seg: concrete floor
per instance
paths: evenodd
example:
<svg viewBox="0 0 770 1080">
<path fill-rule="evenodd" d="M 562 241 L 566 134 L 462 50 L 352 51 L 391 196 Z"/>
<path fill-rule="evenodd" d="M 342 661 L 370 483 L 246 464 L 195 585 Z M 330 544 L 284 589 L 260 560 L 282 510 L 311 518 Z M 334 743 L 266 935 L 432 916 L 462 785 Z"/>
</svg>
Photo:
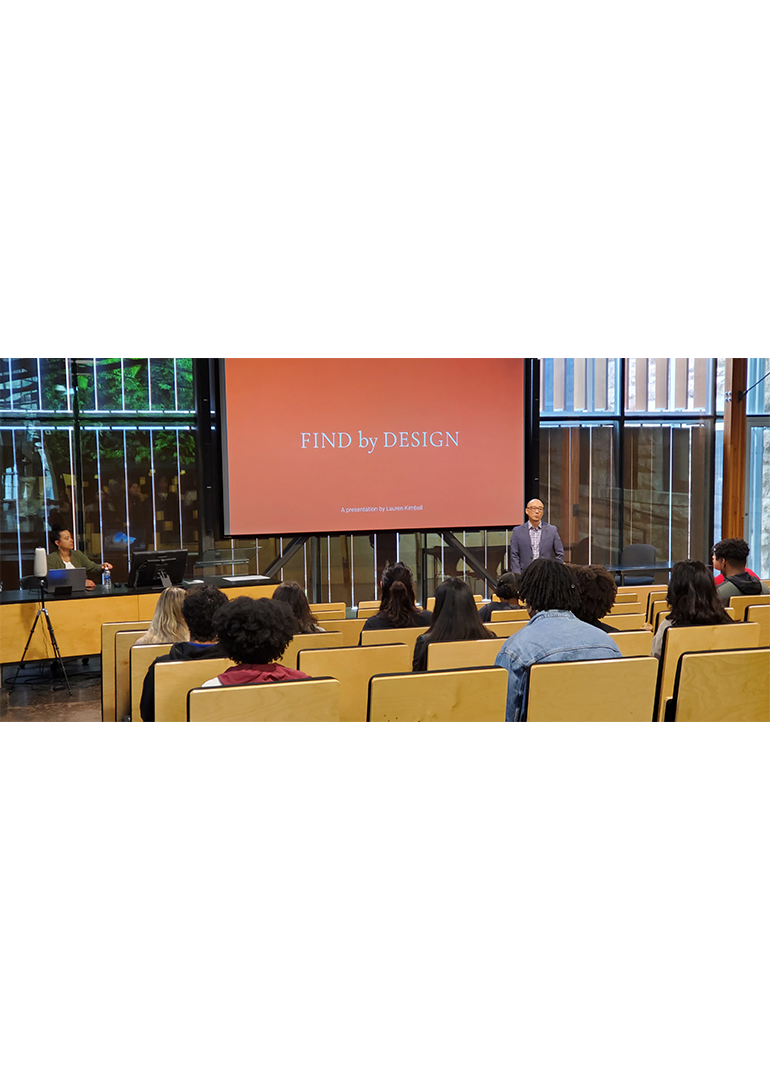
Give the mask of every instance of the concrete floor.
<svg viewBox="0 0 770 1080">
<path fill-rule="evenodd" d="M 66 660 L 66 670 L 73 695 L 68 694 L 63 678 L 59 677 L 52 679 L 50 662 L 30 662 L 24 668 L 14 689 L 10 690 L 8 684 L 16 674 L 18 665 L 3 665 L 2 670 L 2 684 L 0 688 L 0 722 L 43 722 L 84 721 L 101 722 L 101 681 L 100 658 L 95 655 L 86 666 L 78 659 Z"/>
</svg>

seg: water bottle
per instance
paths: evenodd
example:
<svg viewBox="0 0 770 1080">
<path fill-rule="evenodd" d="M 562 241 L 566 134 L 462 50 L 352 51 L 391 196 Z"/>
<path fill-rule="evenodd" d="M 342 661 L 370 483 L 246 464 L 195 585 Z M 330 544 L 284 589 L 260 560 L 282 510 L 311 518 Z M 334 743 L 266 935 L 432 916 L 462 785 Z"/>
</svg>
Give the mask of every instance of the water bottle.
<svg viewBox="0 0 770 1080">
<path fill-rule="evenodd" d="M 111 592 L 112 588 L 111 575 L 109 570 L 104 570 L 102 576 L 102 588 L 104 592 Z"/>
</svg>

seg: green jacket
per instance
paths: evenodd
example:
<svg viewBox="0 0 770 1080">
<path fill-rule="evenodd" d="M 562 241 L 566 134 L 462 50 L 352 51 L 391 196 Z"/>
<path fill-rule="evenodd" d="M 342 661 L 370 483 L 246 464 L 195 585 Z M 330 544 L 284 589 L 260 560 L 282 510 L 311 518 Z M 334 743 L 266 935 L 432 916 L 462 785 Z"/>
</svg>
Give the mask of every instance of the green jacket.
<svg viewBox="0 0 770 1080">
<path fill-rule="evenodd" d="M 70 560 L 73 566 L 77 568 L 85 568 L 89 577 L 96 571 L 97 577 L 93 579 L 98 582 L 98 576 L 101 572 L 101 565 L 92 561 L 82 552 L 78 550 L 73 550 L 70 556 Z M 64 562 L 58 550 L 49 553 L 47 557 L 48 569 L 64 569 Z"/>
</svg>

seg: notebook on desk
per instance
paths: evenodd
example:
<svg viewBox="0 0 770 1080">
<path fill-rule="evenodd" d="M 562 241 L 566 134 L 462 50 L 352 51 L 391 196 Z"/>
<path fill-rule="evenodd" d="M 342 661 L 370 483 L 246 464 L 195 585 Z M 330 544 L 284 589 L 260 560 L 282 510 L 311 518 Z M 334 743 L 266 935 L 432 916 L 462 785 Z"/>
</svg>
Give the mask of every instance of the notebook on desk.
<svg viewBox="0 0 770 1080">
<path fill-rule="evenodd" d="M 47 590 L 53 595 L 67 595 L 86 592 L 86 568 L 64 569 L 50 569 L 47 574 Z"/>
</svg>

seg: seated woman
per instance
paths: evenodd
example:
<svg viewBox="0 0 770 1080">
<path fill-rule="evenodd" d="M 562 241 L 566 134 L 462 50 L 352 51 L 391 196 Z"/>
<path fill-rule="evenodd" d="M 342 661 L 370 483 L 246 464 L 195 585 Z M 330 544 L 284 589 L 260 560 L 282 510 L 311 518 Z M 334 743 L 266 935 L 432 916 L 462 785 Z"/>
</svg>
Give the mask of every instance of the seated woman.
<svg viewBox="0 0 770 1080">
<path fill-rule="evenodd" d="M 417 626 L 430 626 L 432 614 L 416 607 L 413 573 L 402 561 L 385 567 L 380 584 L 381 590 L 381 604 L 378 612 L 366 620 L 362 630 L 398 629 Z"/>
<path fill-rule="evenodd" d="M 318 620 L 311 610 L 304 591 L 296 582 L 285 582 L 277 587 L 272 598 L 277 601 L 287 603 L 292 610 L 296 626 L 295 633 L 321 633 L 326 631 L 318 625 Z"/>
<path fill-rule="evenodd" d="M 214 619 L 214 628 L 220 644 L 237 666 L 229 668 L 217 677 L 203 683 L 203 687 L 232 686 L 278 682 L 309 678 L 306 674 L 276 663 L 295 634 L 295 621 L 291 610 L 287 604 L 267 598 L 253 599 L 241 596 L 220 608 Z"/>
<path fill-rule="evenodd" d="M 462 641 L 494 638 L 494 634 L 487 630 L 479 616 L 473 595 L 468 585 L 460 579 L 450 578 L 436 588 L 435 606 L 429 631 L 417 638 L 415 646 L 412 671 L 427 671 L 427 660 L 428 646 L 431 642 L 444 641 Z"/>
<path fill-rule="evenodd" d="M 494 593 L 498 599 L 483 605 L 479 610 L 479 615 L 482 622 L 490 622 L 492 611 L 521 610 L 518 603 L 518 592 L 516 586 L 516 576 L 512 573 L 504 573 L 498 580 Z"/>
<path fill-rule="evenodd" d="M 599 621 L 609 613 L 614 603 L 617 591 L 617 585 L 613 576 L 603 566 L 595 565 L 588 566 L 573 564 L 568 564 L 579 585 L 580 598 L 579 607 L 573 612 L 578 619 L 607 633 L 614 632 L 614 628 Z"/>
<path fill-rule="evenodd" d="M 149 628 L 137 641 L 136 645 L 186 642 L 190 640 L 189 629 L 182 614 L 182 607 L 186 594 L 184 589 L 173 586 L 163 590 L 159 596 L 154 615 Z"/>
<path fill-rule="evenodd" d="M 724 624 L 732 621 L 717 593 L 712 572 L 702 562 L 694 560 L 684 560 L 674 564 L 666 597 L 671 610 L 661 622 L 652 642 L 652 655 L 660 660 L 664 636 L 668 627 L 675 627 Z"/>
</svg>

